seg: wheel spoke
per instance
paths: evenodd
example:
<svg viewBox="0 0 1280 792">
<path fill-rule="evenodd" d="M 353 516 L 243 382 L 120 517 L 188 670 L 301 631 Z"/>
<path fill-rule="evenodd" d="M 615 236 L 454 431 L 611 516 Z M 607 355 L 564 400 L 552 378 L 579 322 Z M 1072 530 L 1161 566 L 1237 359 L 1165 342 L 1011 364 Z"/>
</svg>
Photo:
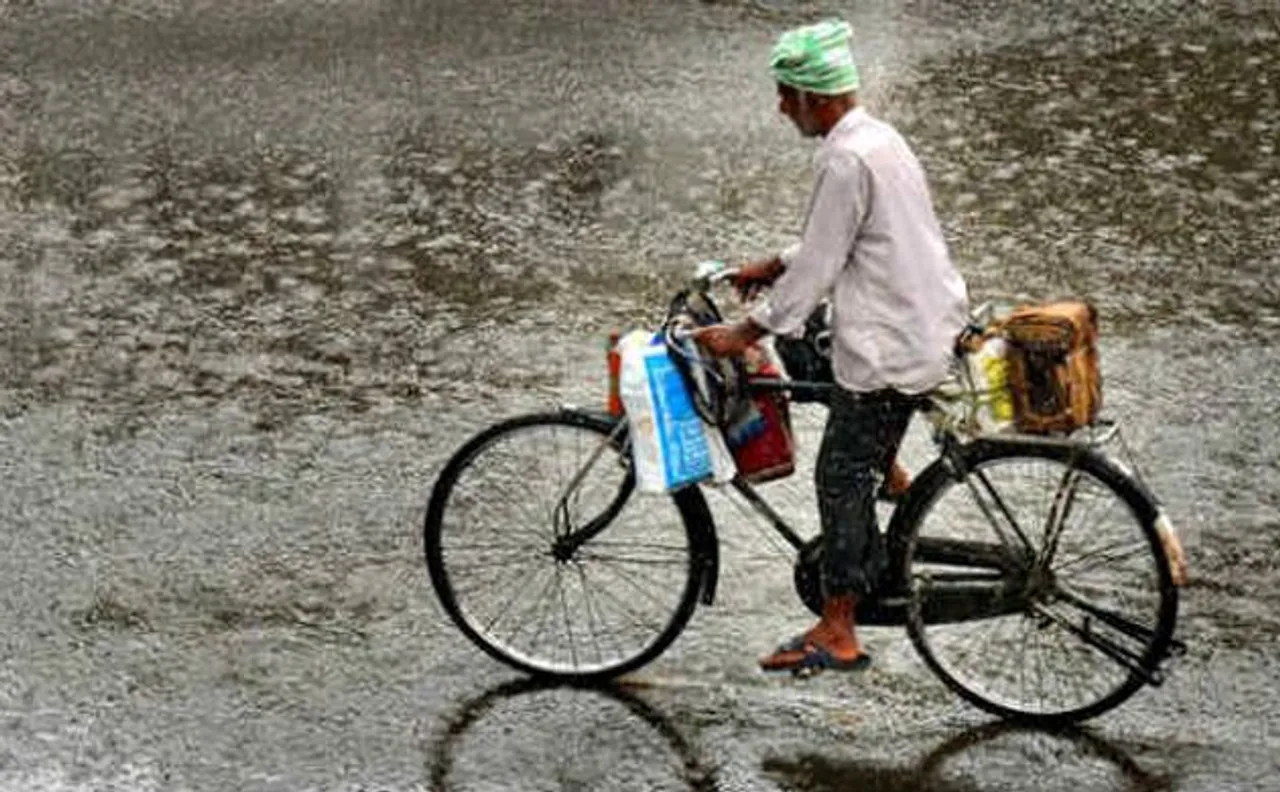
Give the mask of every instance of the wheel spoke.
<svg viewBox="0 0 1280 792">
<path fill-rule="evenodd" d="M 537 545 L 527 544 L 468 542 L 448 545 L 447 552 L 455 554 L 461 551 L 473 550 L 488 553 L 499 551 L 513 551 L 521 553 L 526 556 L 540 554 L 545 554 L 548 545 L 542 544 Z"/>
<path fill-rule="evenodd" d="M 606 561 L 603 566 L 611 571 L 629 585 L 635 592 L 656 605 L 661 605 L 661 601 L 653 594 L 644 587 L 638 584 L 634 578 L 641 577 L 647 582 L 652 582 L 652 579 L 637 572 L 633 572 L 625 573 L 613 564 Z"/>
<path fill-rule="evenodd" d="M 586 544 L 583 548 L 600 548 L 623 547 L 631 549 L 639 549 L 663 551 L 683 555 L 688 551 L 686 547 L 666 544 L 637 541 L 620 542 L 616 541 L 607 541 L 596 539 Z"/>
<path fill-rule="evenodd" d="M 1078 486 L 1081 480 L 1081 473 L 1072 467 L 1066 471 L 1055 493 L 1045 527 L 1045 532 L 1039 567 L 1046 570 L 1051 564 L 1056 551 L 1061 533 L 1069 518 L 1075 499 Z"/>
<path fill-rule="evenodd" d="M 976 476 L 989 497 L 994 501 L 996 509 L 1007 522 L 1022 545 L 1022 549 L 1027 552 L 1032 552 L 1032 546 L 1026 533 L 1021 527 L 1004 500 L 992 485 L 986 475 L 980 472 Z M 1012 544 L 1009 540 L 1000 526 L 1000 521 L 982 498 L 976 487 L 970 484 L 975 499 L 988 519 L 992 527 L 1007 547 Z"/>
<path fill-rule="evenodd" d="M 1004 581 L 1005 577 L 1001 572 L 992 570 L 973 570 L 975 571 L 963 572 L 933 571 L 929 573 L 931 583 L 936 584 L 980 582 L 981 583 L 998 583 Z"/>
<path fill-rule="evenodd" d="M 1109 564 L 1131 558 L 1146 552 L 1150 552 L 1149 543 L 1140 539 L 1116 544 L 1080 555 L 1062 563 L 1053 569 L 1056 574 L 1061 576 L 1069 569 L 1073 570 L 1073 574 L 1078 574 L 1084 571 L 1095 568 L 1101 564 Z M 1078 565 L 1087 561 L 1094 562 L 1083 567 Z"/>
<path fill-rule="evenodd" d="M 570 654 L 572 663 L 575 667 L 579 665 L 576 645 L 574 637 L 572 625 L 570 621 L 568 604 L 566 599 L 562 576 L 563 566 L 557 565 L 556 571 L 557 585 L 560 595 L 560 599 L 561 607 L 566 634 L 569 640 Z"/>
<path fill-rule="evenodd" d="M 629 605 L 607 590 L 602 590 L 602 594 L 616 606 L 622 612 L 631 618 L 633 626 L 637 626 L 652 630 L 659 630 L 661 627 L 650 621 L 646 621 L 636 615 L 636 613 Z"/>
<path fill-rule="evenodd" d="M 585 571 L 580 563 L 575 563 L 575 569 L 579 578 L 579 585 L 583 592 L 584 607 L 587 613 L 589 629 L 596 651 L 597 661 L 604 662 L 604 654 L 599 642 L 599 634 L 595 626 L 597 620 L 594 613 L 595 607 L 590 590 L 588 586 Z"/>
<path fill-rule="evenodd" d="M 1104 498 L 1106 499 L 1098 498 L 1099 502 L 1092 505 L 1080 521 L 1081 526 L 1080 530 L 1087 533 L 1093 526 L 1105 524 L 1104 520 L 1111 514 L 1113 509 L 1123 502 L 1117 497 Z M 1096 517 L 1094 516 L 1098 509 L 1102 509 L 1102 513 Z"/>
<path fill-rule="evenodd" d="M 1026 658 L 1028 654 L 1027 645 L 1030 635 L 1029 625 L 1025 617 L 1022 621 L 1022 636 L 1020 657 L 1020 661 L 1017 665 L 1019 680 L 1019 685 L 1021 692 L 1022 698 L 1026 699 Z"/>
<path fill-rule="evenodd" d="M 474 501 L 474 508 L 481 511 L 483 516 L 489 517 L 489 524 L 507 527 L 533 534 L 541 541 L 550 542 L 553 538 L 550 530 L 551 524 L 542 517 L 539 509 L 534 508 L 531 501 L 517 497 L 514 491 L 501 485 L 506 482 L 518 481 L 528 476 L 528 470 L 520 470 L 518 465 L 500 457 L 495 461 L 485 458 L 486 468 L 497 466 L 498 470 L 486 470 L 490 475 L 485 476 L 476 486 L 482 491 L 469 495 Z M 509 515 L 496 510 L 499 503 L 518 513 L 523 519 L 512 521 Z M 542 526 L 543 530 L 538 530 L 538 526 Z M 495 486 L 494 478 L 498 480 Z"/>
<path fill-rule="evenodd" d="M 504 495 L 498 497 L 502 498 L 502 505 L 509 506 L 509 511 L 501 509 L 499 504 L 483 501 L 470 501 L 464 511 L 462 503 L 455 506 L 455 510 L 460 511 L 469 518 L 479 518 L 489 525 L 502 526 L 504 531 L 512 531 L 529 536 L 530 540 L 545 544 L 550 544 L 550 535 L 535 528 L 539 523 L 535 516 L 529 511 L 528 506 L 517 500 L 511 500 Z M 521 518 L 513 520 L 510 512 L 518 512 Z M 459 525 L 459 532 L 468 531 L 465 525 Z"/>
<path fill-rule="evenodd" d="M 498 591 L 505 591 L 511 579 L 519 579 L 522 575 L 516 574 L 508 567 L 481 567 L 480 571 L 489 571 L 490 575 L 469 580 L 466 584 L 460 584 L 455 587 L 456 593 L 464 599 L 469 599 L 483 588 L 492 589 L 496 587 Z M 532 568 L 534 576 L 542 567 L 536 565 L 538 558 L 526 556 L 522 562 L 517 562 L 517 571 L 526 568 Z M 451 565 L 451 574 L 458 577 L 464 577 L 468 570 L 465 565 Z M 511 596 L 519 596 L 520 592 L 518 588 Z"/>
<path fill-rule="evenodd" d="M 1155 637 L 1154 630 L 1136 622 L 1126 616 L 1114 612 L 1090 602 L 1067 588 L 1059 586 L 1055 592 L 1060 600 L 1093 617 L 1122 633 L 1145 644 L 1151 642 Z"/>
<path fill-rule="evenodd" d="M 513 615 L 514 611 L 511 606 L 520 595 L 524 593 L 523 589 L 516 586 L 513 592 L 483 628 L 483 632 L 491 632 L 509 616 Z M 547 584 L 543 584 L 538 596 L 532 605 L 527 605 L 520 613 L 521 617 L 528 613 L 529 609 L 535 606 L 545 593 L 550 580 Z M 510 636 L 512 640 L 522 631 L 528 622 L 523 618 L 518 618 L 515 632 Z"/>
<path fill-rule="evenodd" d="M 537 642 L 546 626 L 547 612 L 543 612 L 537 622 L 537 628 L 529 640 L 528 647 L 531 651 L 537 646 Z M 549 577 L 547 583 L 536 599 L 534 604 L 536 605 L 542 602 L 548 591 L 556 582 L 558 570 Z M 553 603 L 550 609 L 554 609 Z"/>
<path fill-rule="evenodd" d="M 506 569 L 514 565 L 523 565 L 530 564 L 532 560 L 527 554 L 500 559 L 494 559 L 464 563 L 450 563 L 451 570 L 456 574 L 462 572 L 472 572 L 487 569 Z"/>
<path fill-rule="evenodd" d="M 594 553 L 579 553 L 578 557 L 585 561 L 597 561 L 607 563 L 628 564 L 658 566 L 678 566 L 683 564 L 682 559 L 664 558 L 658 558 L 632 557 Z"/>
<path fill-rule="evenodd" d="M 1090 629 L 1088 625 L 1079 625 L 1053 608 L 1038 604 L 1033 606 L 1033 610 L 1069 632 L 1128 670 L 1138 673 L 1143 673 L 1140 657 L 1106 637 Z"/>
</svg>

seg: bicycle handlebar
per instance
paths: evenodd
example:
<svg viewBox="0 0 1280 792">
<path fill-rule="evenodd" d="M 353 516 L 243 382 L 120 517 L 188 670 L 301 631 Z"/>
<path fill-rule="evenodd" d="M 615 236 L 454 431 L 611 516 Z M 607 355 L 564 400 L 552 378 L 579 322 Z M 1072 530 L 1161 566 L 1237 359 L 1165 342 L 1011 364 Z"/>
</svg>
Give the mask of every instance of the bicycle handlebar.
<svg viewBox="0 0 1280 792">
<path fill-rule="evenodd" d="M 701 291 L 708 291 L 713 287 L 725 282 L 734 280 L 740 274 L 740 268 L 727 266 L 723 261 L 715 260 L 708 260 L 699 263 L 696 267 L 692 281 L 694 287 Z"/>
<path fill-rule="evenodd" d="M 664 328 L 670 340 L 681 343 L 691 339 L 694 334 L 694 328 L 679 324 L 673 323 Z"/>
</svg>

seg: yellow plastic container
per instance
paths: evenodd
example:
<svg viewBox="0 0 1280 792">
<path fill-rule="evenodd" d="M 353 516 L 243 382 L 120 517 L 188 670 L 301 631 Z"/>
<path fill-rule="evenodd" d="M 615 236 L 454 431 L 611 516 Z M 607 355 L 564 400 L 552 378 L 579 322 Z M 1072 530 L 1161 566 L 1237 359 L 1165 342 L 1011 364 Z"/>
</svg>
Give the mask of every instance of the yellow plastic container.
<svg viewBox="0 0 1280 792">
<path fill-rule="evenodd" d="M 976 418 L 980 429 L 987 432 L 999 432 L 1009 429 L 1013 423 L 1013 402 L 1008 379 L 1009 365 L 1006 356 L 1007 344 L 1001 337 L 992 337 L 985 340 L 978 348 L 968 356 L 968 364 L 978 400 Z"/>
</svg>

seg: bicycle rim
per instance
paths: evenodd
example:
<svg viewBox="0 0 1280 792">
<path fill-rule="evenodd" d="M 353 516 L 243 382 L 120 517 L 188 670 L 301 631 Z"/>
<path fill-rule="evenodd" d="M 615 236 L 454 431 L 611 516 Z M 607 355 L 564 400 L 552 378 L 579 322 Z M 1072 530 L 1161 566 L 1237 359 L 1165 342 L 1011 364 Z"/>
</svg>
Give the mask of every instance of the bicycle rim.
<svg viewBox="0 0 1280 792">
<path fill-rule="evenodd" d="M 659 655 L 680 632 L 696 605 L 697 581 L 693 537 L 681 510 L 669 496 L 634 495 L 630 469 L 618 446 L 608 440 L 611 423 L 568 412 L 519 418 L 493 427 L 465 446 L 443 472 L 433 492 L 424 532 L 428 568 L 438 597 L 453 621 L 474 643 L 499 660 L 529 673 L 566 679 L 604 678 L 635 669 Z M 557 555 L 557 539 L 599 518 L 609 523 L 601 533 L 568 556 Z"/>
<path fill-rule="evenodd" d="M 1155 673 L 1169 644 L 1176 614 L 1176 595 L 1166 558 L 1152 524 L 1154 508 L 1130 480 L 1099 457 L 1069 447 L 1049 444 L 992 445 L 970 448 L 967 481 L 937 473 L 935 489 L 920 506 L 907 559 L 907 577 L 913 593 L 908 629 L 925 662 L 953 689 L 977 706 L 1001 716 L 1050 725 L 1093 718 L 1125 701 Z M 947 581 L 998 574 L 992 571 L 931 562 L 922 550 L 933 537 L 1022 548 L 1017 579 L 1029 581 L 1016 611 L 1003 615 L 954 623 L 927 624 L 921 618 L 923 603 Z M 1038 565 L 1049 571 L 1048 575 L 1031 571 Z"/>
</svg>

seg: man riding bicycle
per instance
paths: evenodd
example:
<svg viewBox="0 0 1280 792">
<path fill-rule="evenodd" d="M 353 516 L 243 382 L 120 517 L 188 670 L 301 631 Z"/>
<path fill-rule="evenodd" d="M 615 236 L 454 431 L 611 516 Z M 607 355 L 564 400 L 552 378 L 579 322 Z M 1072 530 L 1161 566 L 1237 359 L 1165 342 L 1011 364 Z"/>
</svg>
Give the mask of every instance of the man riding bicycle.
<svg viewBox="0 0 1280 792">
<path fill-rule="evenodd" d="M 831 299 L 831 365 L 838 388 L 832 398 L 814 475 L 823 539 L 823 612 L 819 622 L 760 661 L 766 671 L 821 669 L 858 670 L 871 661 L 857 639 L 854 617 L 857 600 L 872 593 L 885 560 L 874 508 L 877 489 L 890 469 L 916 403 L 915 397 L 932 389 L 946 377 L 954 344 L 968 317 L 966 286 L 949 255 L 922 167 L 903 137 L 890 125 L 869 115 L 857 102 L 859 78 L 850 47 L 851 27 L 843 21 L 827 21 L 784 32 L 772 51 L 771 70 L 777 85 L 781 110 L 805 137 L 823 138 L 815 158 L 816 178 L 800 242 L 778 257 L 744 265 L 735 283 L 745 299 L 767 286 L 773 287 L 742 321 L 701 328 L 695 338 L 713 356 L 739 356 L 768 333 L 785 338 L 799 335 L 822 299 Z"/>
</svg>

